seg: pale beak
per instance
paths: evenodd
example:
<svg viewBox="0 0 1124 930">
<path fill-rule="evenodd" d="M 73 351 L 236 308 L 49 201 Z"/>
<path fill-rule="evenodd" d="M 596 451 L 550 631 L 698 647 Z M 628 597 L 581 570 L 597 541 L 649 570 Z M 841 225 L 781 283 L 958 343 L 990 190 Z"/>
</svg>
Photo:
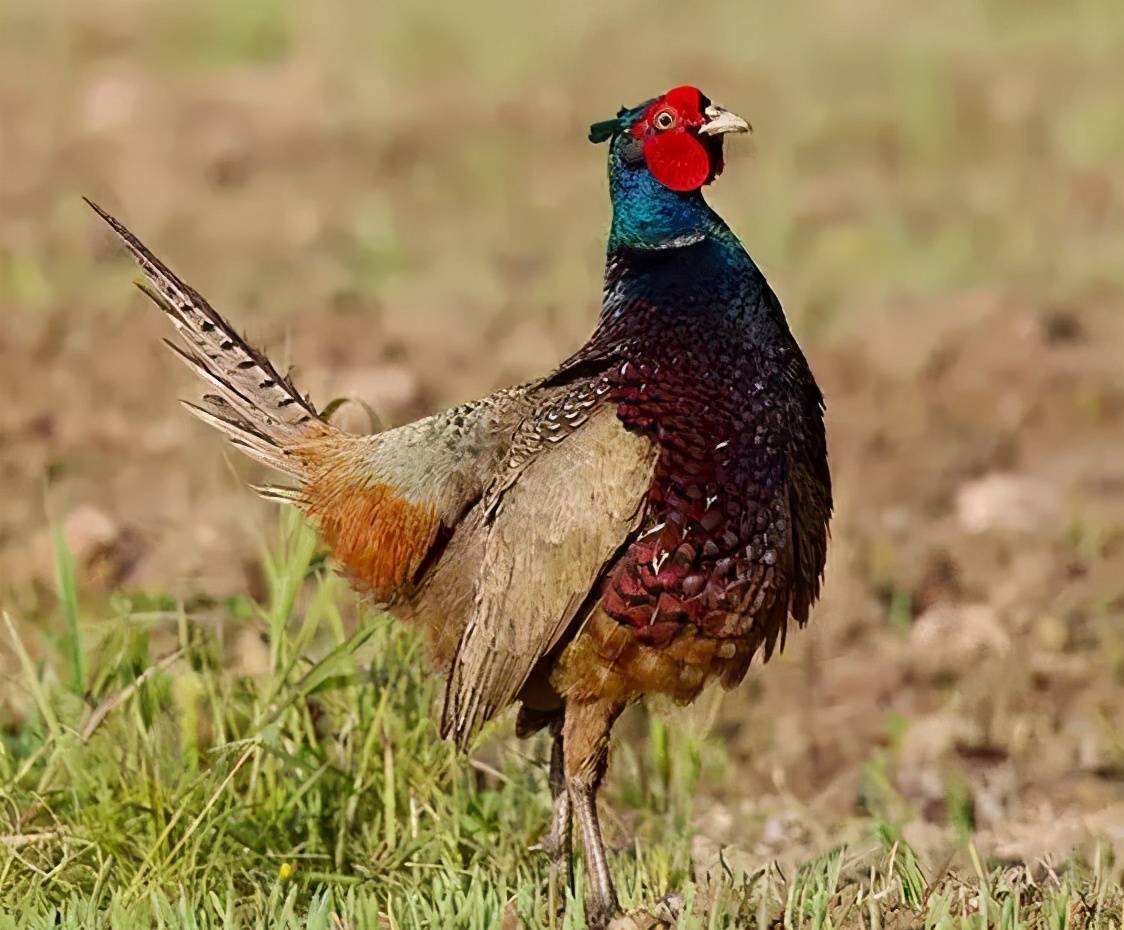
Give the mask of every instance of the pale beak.
<svg viewBox="0 0 1124 930">
<path fill-rule="evenodd" d="M 699 127 L 699 132 L 708 135 L 717 135 L 729 133 L 746 133 L 752 131 L 752 127 L 746 120 L 723 108 L 712 104 L 705 108 L 704 113 L 708 121 Z"/>
</svg>

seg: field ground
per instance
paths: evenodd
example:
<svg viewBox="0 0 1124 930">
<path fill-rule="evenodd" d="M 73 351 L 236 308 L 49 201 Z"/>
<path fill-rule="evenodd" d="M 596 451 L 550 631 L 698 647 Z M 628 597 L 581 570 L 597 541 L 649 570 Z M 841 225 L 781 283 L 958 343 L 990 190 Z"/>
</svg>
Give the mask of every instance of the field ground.
<svg viewBox="0 0 1124 930">
<path fill-rule="evenodd" d="M 825 595 L 813 624 L 731 695 L 708 695 L 692 709 L 636 709 L 619 728 L 607 801 L 616 872 L 631 906 L 686 894 L 682 926 L 1118 927 L 1124 922 L 1124 268 L 1124 7 L 1111 0 L 957 0 L 923 12 L 884 0 L 776 4 L 612 5 L 401 4 L 111 0 L 75 5 L 0 1 L 0 927 L 550 927 L 548 869 L 531 847 L 546 825 L 545 745 L 515 742 L 505 718 L 466 763 L 436 739 L 430 709 L 439 686 L 420 669 L 412 636 L 357 606 L 306 536 L 242 487 L 257 475 L 175 406 L 188 377 L 157 348 L 164 322 L 125 287 L 132 272 L 78 198 L 86 193 L 119 214 L 196 286 L 283 361 L 317 401 L 356 396 L 391 424 L 542 372 L 585 338 L 596 311 L 607 204 L 601 151 L 584 142 L 583 126 L 676 83 L 693 82 L 754 122 L 753 142 L 733 147 L 712 199 L 771 277 L 826 393 L 838 508 Z M 357 429 L 371 426 L 363 405 L 340 410 Z"/>
</svg>

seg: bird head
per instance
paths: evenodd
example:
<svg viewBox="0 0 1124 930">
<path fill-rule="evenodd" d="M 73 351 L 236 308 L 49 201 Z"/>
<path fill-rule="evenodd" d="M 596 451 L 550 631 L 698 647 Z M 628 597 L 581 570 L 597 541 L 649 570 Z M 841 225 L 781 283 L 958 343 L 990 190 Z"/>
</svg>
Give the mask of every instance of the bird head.
<svg viewBox="0 0 1124 930">
<path fill-rule="evenodd" d="M 588 138 L 595 143 L 609 141 L 615 154 L 627 165 L 644 164 L 655 179 L 670 190 L 682 192 L 697 190 L 715 179 L 723 169 L 723 142 L 725 134 L 750 132 L 751 128 L 746 120 L 716 105 L 694 86 L 683 85 L 635 107 L 621 109 L 615 118 L 592 124 Z"/>
</svg>

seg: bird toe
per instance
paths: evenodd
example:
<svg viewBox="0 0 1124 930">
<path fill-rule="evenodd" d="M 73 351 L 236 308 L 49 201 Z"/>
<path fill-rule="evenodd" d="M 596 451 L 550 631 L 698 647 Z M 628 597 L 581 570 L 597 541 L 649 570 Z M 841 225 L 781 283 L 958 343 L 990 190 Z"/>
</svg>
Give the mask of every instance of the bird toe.
<svg viewBox="0 0 1124 930">
<path fill-rule="evenodd" d="M 645 910 L 635 910 L 615 917 L 605 926 L 605 930 L 672 930 L 674 924 L 666 922 L 652 912 Z"/>
<path fill-rule="evenodd" d="M 651 910 L 639 909 L 615 916 L 606 924 L 606 930 L 671 930 L 677 925 L 683 906 L 682 896 L 678 894 L 669 894 L 659 900 Z"/>
</svg>

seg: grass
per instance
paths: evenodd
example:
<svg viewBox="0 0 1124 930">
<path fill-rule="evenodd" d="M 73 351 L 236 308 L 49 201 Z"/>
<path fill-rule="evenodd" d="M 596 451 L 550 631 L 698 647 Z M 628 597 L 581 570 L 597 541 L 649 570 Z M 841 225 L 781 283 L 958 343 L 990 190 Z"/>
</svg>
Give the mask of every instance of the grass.
<svg viewBox="0 0 1124 930">
<path fill-rule="evenodd" d="M 327 568 L 309 529 L 288 518 L 278 545 L 261 559 L 268 594 L 260 604 L 240 598 L 208 618 L 118 601 L 118 616 L 81 623 L 65 546 L 56 548 L 66 634 L 38 664 L 6 615 L 5 632 L 21 662 L 18 689 L 28 704 L 25 724 L 3 736 L 0 771 L 0 928 L 426 928 L 583 927 L 580 893 L 560 919 L 545 862 L 533 849 L 549 814 L 542 739 L 523 745 L 494 732 L 471 760 L 458 756 L 436 733 L 431 710 L 439 685 L 426 671 L 418 640 L 386 616 L 353 609 L 353 599 Z M 651 905 L 667 892 L 680 892 L 685 905 L 677 927 L 705 930 L 751 926 L 984 928 L 1120 927 L 1124 904 L 1111 855 L 1100 849 L 1094 863 L 1039 872 L 982 863 L 970 845 L 968 878 L 945 871 L 927 876 L 915 853 L 888 821 L 873 819 L 864 844 L 835 849 L 786 873 L 775 861 L 746 866 L 746 854 L 723 849 L 709 865 L 692 849 L 692 802 L 703 769 L 721 767 L 721 749 L 714 741 L 651 719 L 642 745 L 617 747 L 609 793 L 615 868 L 627 906 Z M 258 674 L 236 672 L 228 634 L 250 627 L 262 636 L 266 667 Z"/>
</svg>

